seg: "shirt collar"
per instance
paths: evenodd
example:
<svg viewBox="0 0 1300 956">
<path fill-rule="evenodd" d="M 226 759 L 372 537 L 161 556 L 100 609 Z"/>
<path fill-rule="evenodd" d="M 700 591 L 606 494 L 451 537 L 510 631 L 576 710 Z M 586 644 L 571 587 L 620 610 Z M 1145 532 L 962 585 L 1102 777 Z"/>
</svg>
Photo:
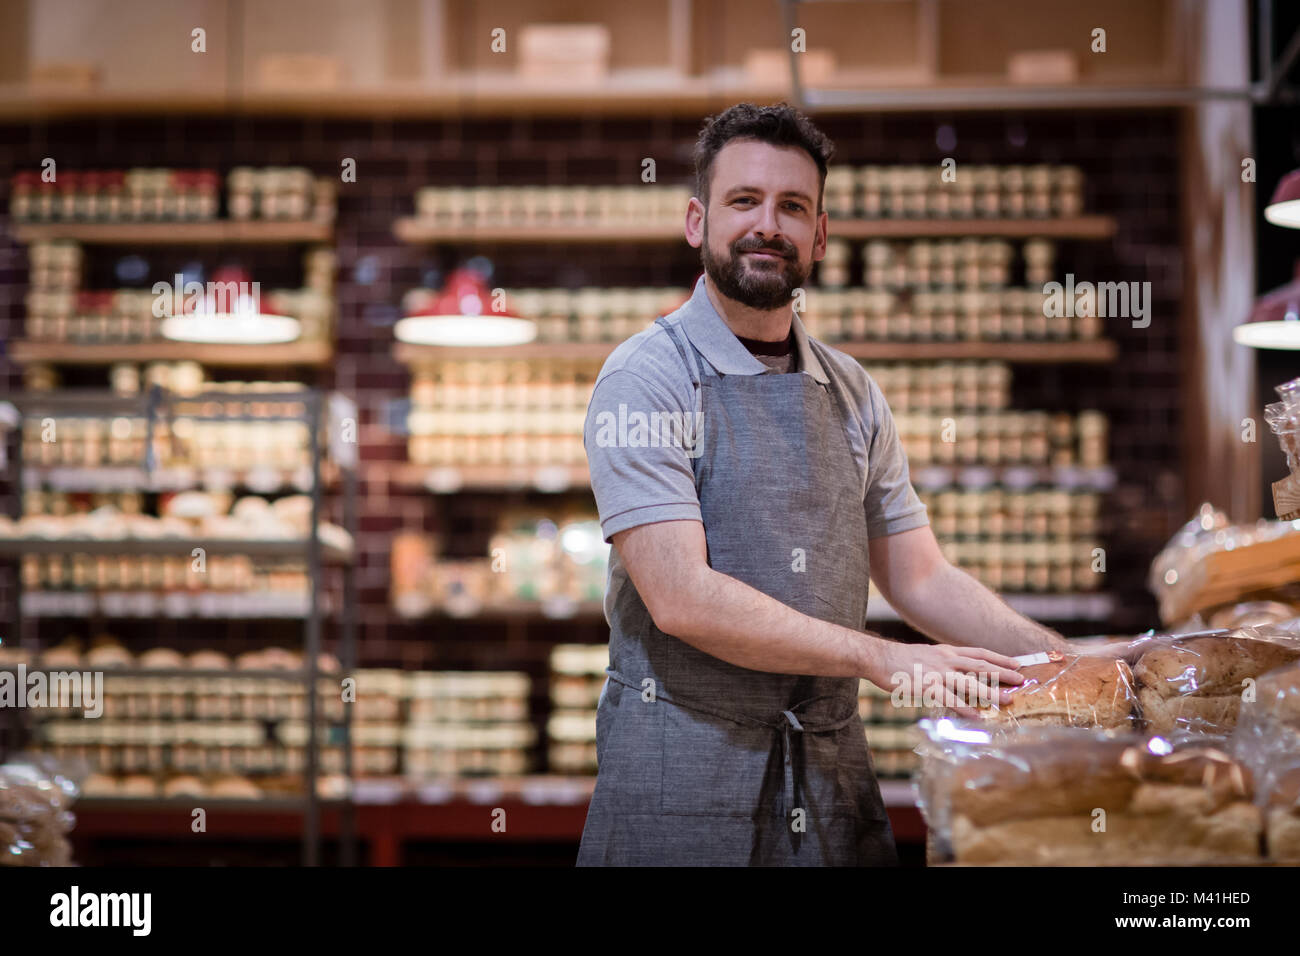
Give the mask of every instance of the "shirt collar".
<svg viewBox="0 0 1300 956">
<path fill-rule="evenodd" d="M 711 365 L 723 374 L 753 375 L 767 372 L 768 368 L 745 348 L 720 315 L 709 298 L 705 284 L 705 276 L 701 275 L 690 298 L 682 307 L 681 325 L 692 344 Z M 819 383 L 828 384 L 829 380 L 811 347 L 805 330 L 797 312 L 792 309 L 792 326 L 801 369 Z"/>
</svg>

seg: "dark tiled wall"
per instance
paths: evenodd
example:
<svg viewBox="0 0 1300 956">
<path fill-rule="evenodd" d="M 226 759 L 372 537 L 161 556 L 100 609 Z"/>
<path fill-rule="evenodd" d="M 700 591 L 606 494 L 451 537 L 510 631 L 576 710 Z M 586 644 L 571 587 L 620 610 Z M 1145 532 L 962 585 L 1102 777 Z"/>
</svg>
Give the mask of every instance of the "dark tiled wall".
<svg viewBox="0 0 1300 956">
<path fill-rule="evenodd" d="M 691 148 L 699 121 L 668 118 L 452 120 L 413 122 L 160 117 L 57 121 L 1 127 L 0 208 L 6 209 L 10 175 L 52 155 L 63 169 L 140 165 L 229 167 L 240 164 L 302 164 L 322 175 L 337 175 L 344 157 L 357 160 L 357 182 L 340 186 L 337 249 L 340 263 L 338 358 L 320 382 L 356 396 L 361 409 L 360 438 L 364 464 L 360 516 L 361 662 L 461 667 L 479 661 L 496 666 L 544 667 L 546 644 L 532 639 L 539 629 L 516 624 L 400 624 L 387 610 L 389 541 L 398 528 L 483 529 L 503 503 L 500 497 L 435 498 L 392 482 L 389 464 L 405 460 L 405 440 L 384 428 L 386 405 L 407 395 L 408 373 L 391 357 L 392 329 L 404 291 L 433 280 L 473 250 L 406 246 L 393 239 L 392 219 L 412 212 L 415 189 L 426 184 L 637 183 L 643 157 L 655 157 L 660 181 L 689 181 Z M 1026 114 L 884 115 L 827 118 L 819 124 L 837 142 L 836 162 L 934 164 L 949 154 L 962 163 L 1073 163 L 1085 169 L 1087 209 L 1118 216 L 1119 233 L 1113 242 L 1061 243 L 1057 270 L 1097 281 L 1151 281 L 1155 317 L 1145 331 L 1114 320 L 1106 332 L 1120 344 L 1120 357 L 1112 366 L 1015 367 L 1014 396 L 1017 408 L 1103 409 L 1112 423 L 1111 453 L 1121 478 L 1109 514 L 1108 567 L 1123 609 L 1117 628 L 1140 629 L 1155 623 L 1153 603 L 1144 588 L 1149 558 L 1189 511 L 1180 474 L 1178 355 L 1182 254 L 1178 242 L 1177 114 L 1171 112 Z M 495 263 L 503 285 L 687 285 L 699 270 L 697 255 L 682 247 L 480 247 Z M 0 342 L 22 334 L 26 251 L 7 237 L 0 242 Z M 294 256 L 268 249 L 150 250 L 157 275 L 180 255 L 213 264 L 237 257 L 279 272 L 294 269 Z M 600 640 L 603 624 L 593 622 L 548 626 L 549 638 Z M 956 134 L 956 147 L 940 151 L 935 134 L 945 124 Z M 0 357 L 0 384 L 19 385 L 18 370 Z M 131 251 L 97 249 L 91 261 Z M 1079 625 L 1067 630 L 1085 634 L 1101 625 Z"/>
</svg>

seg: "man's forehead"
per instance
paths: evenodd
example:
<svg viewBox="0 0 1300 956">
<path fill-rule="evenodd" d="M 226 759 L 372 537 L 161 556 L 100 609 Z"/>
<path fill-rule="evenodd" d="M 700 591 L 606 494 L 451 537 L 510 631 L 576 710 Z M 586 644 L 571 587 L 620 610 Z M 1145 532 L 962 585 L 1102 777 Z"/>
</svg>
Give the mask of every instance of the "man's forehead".
<svg viewBox="0 0 1300 956">
<path fill-rule="evenodd" d="M 818 174 L 816 164 L 806 151 L 797 146 L 781 146 L 753 140 L 736 140 L 726 144 L 716 156 L 714 187 L 726 190 L 742 185 L 789 190 L 801 190 L 806 186 L 816 187 Z M 774 183 L 765 183 L 769 173 L 778 173 L 781 181 Z M 798 178 L 798 182 L 791 182 L 792 175 Z"/>
</svg>

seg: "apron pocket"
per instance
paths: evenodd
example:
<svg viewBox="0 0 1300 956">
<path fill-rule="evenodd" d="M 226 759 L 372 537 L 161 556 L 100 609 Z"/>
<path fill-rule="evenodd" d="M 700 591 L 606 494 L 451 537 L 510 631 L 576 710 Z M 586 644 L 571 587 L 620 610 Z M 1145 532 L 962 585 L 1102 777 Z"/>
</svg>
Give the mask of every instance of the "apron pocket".
<svg viewBox="0 0 1300 956">
<path fill-rule="evenodd" d="M 761 808 L 774 806 L 780 798 L 781 774 L 779 747 L 774 730 L 739 723 L 662 701 L 663 715 L 662 813 L 681 815 L 702 815 L 754 818 Z M 769 776 L 769 766 L 776 772 Z"/>
</svg>

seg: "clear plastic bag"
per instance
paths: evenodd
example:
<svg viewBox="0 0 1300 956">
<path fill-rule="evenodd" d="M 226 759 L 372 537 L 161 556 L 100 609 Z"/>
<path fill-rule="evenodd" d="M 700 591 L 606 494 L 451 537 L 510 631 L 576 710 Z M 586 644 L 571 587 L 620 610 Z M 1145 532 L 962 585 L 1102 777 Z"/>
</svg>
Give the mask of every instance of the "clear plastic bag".
<svg viewBox="0 0 1300 956">
<path fill-rule="evenodd" d="M 1146 733 L 1167 734 L 1178 732 L 1227 735 L 1235 729 L 1244 694 L 1254 681 L 1270 671 L 1300 662 L 1300 636 L 1286 623 L 1219 631 L 1153 637 L 1133 667 L 1143 727 Z"/>
<path fill-rule="evenodd" d="M 1251 525 L 1232 525 L 1226 514 L 1206 502 L 1198 508 L 1197 514 L 1174 535 L 1152 562 L 1148 577 L 1148 587 L 1163 607 L 1188 581 L 1196 579 L 1193 570 L 1211 554 L 1220 551 L 1228 551 L 1300 533 L 1300 521 L 1275 521 L 1262 519 Z"/>
<path fill-rule="evenodd" d="M 19 866 L 65 866 L 71 864 L 71 846 L 66 837 L 76 822 L 70 808 L 79 793 L 78 784 L 58 762 L 45 755 L 20 755 L 0 765 L 0 865 Z"/>
<path fill-rule="evenodd" d="M 1265 419 L 1270 428 L 1277 436 L 1286 458 L 1291 475 L 1300 475 L 1300 377 L 1275 387 L 1282 400 L 1265 406 Z"/>
<path fill-rule="evenodd" d="M 1268 856 L 1276 860 L 1300 863 L 1300 663 L 1274 670 L 1260 677 L 1242 704 L 1239 718 L 1230 743 L 1233 754 L 1252 771 L 1256 781 L 1256 802 L 1266 816 Z"/>
<path fill-rule="evenodd" d="M 990 728 L 967 721 L 922 720 L 921 768 L 915 782 L 919 806 L 933 834 L 933 861 L 967 864 L 1047 865 L 1139 865 L 1258 862 L 1264 815 L 1255 804 L 1251 772 L 1228 751 L 1226 738 L 1120 734 L 1074 728 Z"/>
<path fill-rule="evenodd" d="M 980 711 L 981 719 L 1016 726 L 1048 726 L 1104 729 L 1137 730 L 1138 699 L 1131 669 L 1123 660 L 1099 655 L 1054 655 L 1059 658 L 1046 663 L 1023 666 L 1020 671 L 1026 682 L 1013 688 L 1007 701 Z"/>
</svg>

